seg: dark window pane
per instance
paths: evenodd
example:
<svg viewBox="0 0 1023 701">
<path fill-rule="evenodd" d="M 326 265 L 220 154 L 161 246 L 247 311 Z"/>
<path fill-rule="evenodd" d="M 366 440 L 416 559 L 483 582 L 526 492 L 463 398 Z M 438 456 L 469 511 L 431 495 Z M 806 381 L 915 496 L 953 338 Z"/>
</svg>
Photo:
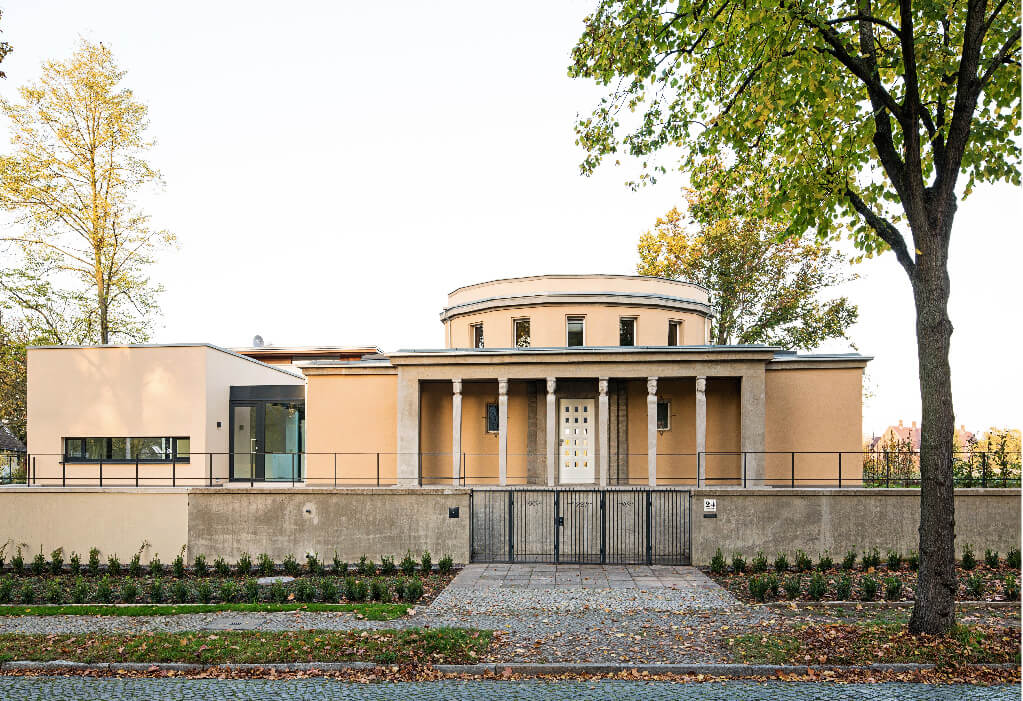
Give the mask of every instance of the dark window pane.
<svg viewBox="0 0 1023 701">
<path fill-rule="evenodd" d="M 521 348 L 526 347 L 530 347 L 531 342 L 530 335 L 530 319 L 520 319 L 514 321 L 515 342 L 515 346 Z"/>
<path fill-rule="evenodd" d="M 679 322 L 669 322 L 668 333 L 668 346 L 675 346 L 679 345 Z"/>
<path fill-rule="evenodd" d="M 657 426 L 658 430 L 669 430 L 669 412 L 670 404 L 667 402 L 658 402 L 657 407 Z"/>
<path fill-rule="evenodd" d="M 84 439 L 65 439 L 65 456 L 69 458 L 81 459 L 85 458 L 84 443 Z"/>
<path fill-rule="evenodd" d="M 620 319 L 620 346 L 635 346 L 635 319 L 628 318 Z"/>
<path fill-rule="evenodd" d="M 486 406 L 486 428 L 487 432 L 499 432 L 499 411 L 497 403 L 488 403 Z"/>
<path fill-rule="evenodd" d="M 567 321 L 567 346 L 572 347 L 579 346 L 583 346 L 584 342 L 584 320 L 581 318 L 570 318 Z"/>
<path fill-rule="evenodd" d="M 167 439 L 158 437 L 148 437 L 144 438 L 131 438 L 131 448 L 132 458 L 142 461 L 162 461 L 169 458 L 167 442 Z"/>
<path fill-rule="evenodd" d="M 110 458 L 114 460 L 128 460 L 132 459 L 129 444 L 129 439 L 125 438 L 110 438 L 111 449 L 110 450 Z"/>
<path fill-rule="evenodd" d="M 108 450 L 108 440 L 104 438 L 85 438 L 86 452 L 86 458 L 92 460 L 104 460 L 109 459 Z"/>
<path fill-rule="evenodd" d="M 484 346 L 483 324 L 476 324 L 472 326 L 472 332 L 473 348 L 483 348 Z"/>
</svg>

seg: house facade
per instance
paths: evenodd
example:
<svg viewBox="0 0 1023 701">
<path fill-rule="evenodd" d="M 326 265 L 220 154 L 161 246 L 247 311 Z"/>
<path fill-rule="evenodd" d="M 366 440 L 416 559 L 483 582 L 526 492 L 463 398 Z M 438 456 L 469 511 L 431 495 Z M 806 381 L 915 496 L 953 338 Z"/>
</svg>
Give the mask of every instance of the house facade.
<svg viewBox="0 0 1023 701">
<path fill-rule="evenodd" d="M 708 344 L 712 310 L 708 292 L 698 285 L 650 277 L 609 275 L 548 275 L 485 282 L 455 289 L 441 312 L 442 347 L 382 353 L 372 346 L 303 348 L 255 347 L 231 351 L 207 345 L 33 348 L 29 352 L 28 431 L 33 483 L 64 486 L 104 483 L 197 485 L 301 483 L 308 486 L 639 485 L 766 486 L 855 484 L 862 474 L 861 419 L 862 372 L 869 358 L 856 354 L 804 355 L 771 346 L 718 346 Z"/>
</svg>

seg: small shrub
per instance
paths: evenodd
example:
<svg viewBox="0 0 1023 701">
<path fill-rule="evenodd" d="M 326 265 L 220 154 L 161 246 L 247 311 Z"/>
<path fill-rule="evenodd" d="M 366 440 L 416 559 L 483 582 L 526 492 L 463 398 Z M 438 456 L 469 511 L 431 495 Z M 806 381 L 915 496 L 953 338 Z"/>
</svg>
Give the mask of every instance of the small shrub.
<svg viewBox="0 0 1023 701">
<path fill-rule="evenodd" d="M 409 550 L 400 563 L 399 567 L 403 574 L 410 577 L 415 571 L 416 563 Z"/>
<path fill-rule="evenodd" d="M 898 577 L 890 576 L 884 579 L 885 598 L 890 601 L 898 600 L 901 596 L 902 590 L 902 582 Z"/>
<path fill-rule="evenodd" d="M 747 563 L 740 553 L 734 553 L 733 555 L 731 564 L 732 570 L 735 574 L 742 574 L 746 571 Z"/>
<path fill-rule="evenodd" d="M 842 569 L 849 572 L 855 568 L 857 559 L 857 552 L 854 550 L 848 550 L 843 559 L 841 565 Z"/>
<path fill-rule="evenodd" d="M 25 583 L 21 588 L 19 597 L 22 604 L 30 604 L 34 603 L 36 596 L 34 587 L 29 583 Z"/>
<path fill-rule="evenodd" d="M 381 559 L 380 574 L 387 576 L 391 576 L 395 574 L 397 570 L 397 567 L 393 557 L 389 556 L 382 556 Z"/>
<path fill-rule="evenodd" d="M 450 574 L 453 570 L 454 565 L 452 555 L 445 555 L 438 561 L 438 569 L 439 573 L 445 575 Z"/>
<path fill-rule="evenodd" d="M 284 572 L 287 576 L 296 577 L 300 576 L 300 566 L 296 559 L 292 554 L 288 554 L 282 561 L 282 567 Z"/>
<path fill-rule="evenodd" d="M 81 572 L 81 557 L 76 553 L 72 552 L 68 560 L 69 571 L 72 576 L 78 576 Z"/>
<path fill-rule="evenodd" d="M 186 603 L 190 596 L 190 590 L 188 585 L 184 580 L 178 579 L 172 586 L 172 594 L 174 601 L 180 604 Z"/>
<path fill-rule="evenodd" d="M 365 601 L 369 595 L 369 588 L 365 580 L 357 580 L 353 593 L 354 597 L 353 601 Z"/>
<path fill-rule="evenodd" d="M 813 569 L 813 565 L 811 560 L 807 554 L 802 550 L 797 550 L 795 560 L 795 564 L 797 572 L 806 572 Z"/>
<path fill-rule="evenodd" d="M 157 577 L 162 575 L 164 572 L 164 567 L 157 553 L 155 554 L 150 561 L 149 566 L 150 574 Z"/>
<path fill-rule="evenodd" d="M 823 574 L 818 572 L 811 577 L 808 589 L 808 594 L 811 599 L 816 600 L 820 600 L 825 597 L 827 590 L 827 581 Z"/>
<path fill-rule="evenodd" d="M 196 585 L 196 596 L 199 602 L 203 604 L 209 604 L 213 596 L 213 589 L 209 581 L 203 580 Z"/>
<path fill-rule="evenodd" d="M 919 555 L 915 552 L 911 552 L 906 558 L 907 567 L 912 571 L 917 571 L 919 567 Z"/>
<path fill-rule="evenodd" d="M 172 563 L 172 572 L 174 577 L 181 579 L 185 577 L 186 572 L 186 568 L 183 554 L 179 553 Z"/>
<path fill-rule="evenodd" d="M 48 583 L 46 590 L 45 596 L 48 603 L 56 605 L 62 603 L 64 598 L 63 589 L 59 581 L 53 580 Z"/>
<path fill-rule="evenodd" d="M 725 558 L 720 548 L 718 548 L 712 558 L 710 565 L 710 569 L 712 573 L 720 575 L 725 573 L 727 569 L 727 566 Z"/>
<path fill-rule="evenodd" d="M 245 581 L 244 588 L 244 599 L 250 603 L 258 603 L 260 598 L 259 586 L 257 580 L 249 578 Z"/>
<path fill-rule="evenodd" d="M 148 596 L 150 601 L 155 604 L 161 603 L 166 599 L 162 581 L 158 578 L 152 580 L 148 585 Z"/>
<path fill-rule="evenodd" d="M 12 570 L 15 575 L 20 576 L 24 573 L 24 558 L 19 547 L 12 558 L 11 563 Z"/>
<path fill-rule="evenodd" d="M 193 568 L 195 575 L 199 577 L 206 577 L 209 573 L 209 566 L 204 555 L 200 554 L 194 558 Z"/>
<path fill-rule="evenodd" d="M 404 598 L 406 602 L 414 603 L 422 598 L 424 591 L 422 582 L 417 578 L 413 578 L 406 583 L 404 591 Z"/>
<path fill-rule="evenodd" d="M 881 559 L 880 553 L 878 548 L 874 548 L 869 551 L 865 551 L 861 559 L 862 570 L 867 571 L 871 569 L 875 569 L 880 565 Z"/>
<path fill-rule="evenodd" d="M 51 552 L 49 567 L 51 573 L 55 575 L 59 575 L 62 573 L 64 561 L 63 552 L 62 548 L 57 548 Z"/>
<path fill-rule="evenodd" d="M 275 565 L 271 557 L 267 553 L 262 553 L 258 556 L 257 565 L 257 571 L 262 576 L 273 576 L 275 569 Z"/>
<path fill-rule="evenodd" d="M 750 578 L 748 586 L 750 595 L 753 599 L 759 602 L 764 602 L 766 597 L 767 589 L 766 577 L 755 575 Z"/>
<path fill-rule="evenodd" d="M 231 574 L 230 566 L 223 557 L 217 557 L 213 563 L 213 568 L 217 575 L 221 577 L 229 577 Z"/>
<path fill-rule="evenodd" d="M 877 594 L 879 584 L 877 580 L 870 576 L 864 576 L 860 583 L 861 587 L 861 596 L 864 601 L 871 601 L 875 599 Z"/>
<path fill-rule="evenodd" d="M 10 579 L 5 577 L 0 579 L 0 604 L 5 604 L 10 603 L 13 593 L 13 581 Z"/>
<path fill-rule="evenodd" d="M 94 594 L 95 601 L 102 604 L 110 604 L 113 600 L 113 591 L 109 576 L 104 576 L 97 585 Z"/>
<path fill-rule="evenodd" d="M 122 567 L 119 558 L 115 555 L 111 555 L 107 560 L 107 566 L 108 574 L 115 577 L 121 575 Z"/>
<path fill-rule="evenodd" d="M 358 574 L 365 576 L 372 576 L 376 574 L 376 568 L 374 563 L 365 555 L 360 557 L 357 567 Z"/>
<path fill-rule="evenodd" d="M 243 552 L 239 557 L 236 563 L 236 567 L 237 573 L 241 576 L 248 576 L 252 570 L 252 561 L 250 556 L 247 552 Z"/>
<path fill-rule="evenodd" d="M 769 574 L 765 576 L 767 591 L 770 596 L 777 598 L 780 590 L 780 582 L 777 576 L 773 574 Z"/>
<path fill-rule="evenodd" d="M 766 572 L 768 564 L 767 558 L 762 551 L 758 551 L 751 563 L 751 571 L 754 573 L 761 573 Z"/>
<path fill-rule="evenodd" d="M 333 578 L 325 578 L 319 581 L 320 597 L 326 603 L 336 603 L 338 600 L 338 588 L 336 582 Z"/>
<path fill-rule="evenodd" d="M 332 561 L 333 572 L 341 576 L 346 576 L 348 569 L 348 563 L 340 558 L 338 553 L 335 551 Z"/>
<path fill-rule="evenodd" d="M 886 559 L 886 564 L 889 571 L 898 571 L 902 569 L 903 557 L 895 550 L 887 550 Z"/>
<path fill-rule="evenodd" d="M 90 587 L 83 579 L 78 578 L 74 586 L 71 591 L 71 602 L 77 604 L 84 604 L 88 602 L 90 598 Z"/>
<path fill-rule="evenodd" d="M 801 578 L 796 574 L 785 579 L 784 584 L 784 588 L 787 598 L 794 600 L 798 598 L 801 590 Z"/>
<path fill-rule="evenodd" d="M 428 551 L 424 551 L 421 557 L 420 563 L 421 567 L 422 575 L 426 576 L 430 574 L 432 570 L 432 559 L 431 555 Z"/>
<path fill-rule="evenodd" d="M 357 579 L 353 576 L 348 576 L 343 580 L 343 584 L 342 586 L 345 599 L 352 601 L 357 601 L 356 596 Z"/>
<path fill-rule="evenodd" d="M 218 595 L 221 601 L 225 603 L 230 603 L 234 601 L 237 596 L 238 592 L 237 584 L 234 581 L 229 580 L 220 582 Z"/>
<path fill-rule="evenodd" d="M 385 580 L 379 579 L 373 579 L 370 588 L 370 595 L 373 600 L 386 603 L 390 599 L 388 587 Z"/>
<path fill-rule="evenodd" d="M 972 571 L 976 566 L 976 559 L 971 545 L 965 544 L 962 549 L 961 566 L 964 571 Z"/>
<path fill-rule="evenodd" d="M 1006 600 L 1012 601 L 1020 599 L 1020 587 L 1015 576 L 1011 574 L 1007 574 L 1003 580 L 1003 592 Z"/>
<path fill-rule="evenodd" d="M 817 568 L 820 572 L 828 572 L 833 568 L 834 564 L 833 560 L 829 553 L 823 553 L 819 558 Z"/>
<path fill-rule="evenodd" d="M 1016 569 L 1020 569 L 1021 565 L 1021 553 L 1019 548 L 1011 548 L 1007 551 L 1006 560 L 1007 564 L 1012 568 Z"/>
<path fill-rule="evenodd" d="M 306 566 L 310 575 L 319 576 L 322 572 L 323 568 L 315 553 L 306 553 Z"/>
<path fill-rule="evenodd" d="M 46 558 L 42 553 L 38 553 L 34 557 L 30 567 L 32 574 L 36 576 L 41 576 L 47 569 L 48 564 Z"/>
<path fill-rule="evenodd" d="M 287 590 L 281 582 L 274 582 L 269 589 L 269 598 L 271 602 L 279 604 L 285 603 L 288 597 Z"/>
<path fill-rule="evenodd" d="M 980 573 L 975 573 L 965 578 L 965 584 L 967 592 L 975 599 L 980 599 L 983 594 L 985 586 L 983 578 Z"/>
<path fill-rule="evenodd" d="M 778 573 L 783 573 L 788 570 L 789 564 L 787 558 L 784 554 L 779 554 L 776 558 L 774 562 L 774 570 Z"/>
<path fill-rule="evenodd" d="M 299 602 L 306 603 L 314 601 L 316 597 L 316 589 L 314 585 L 309 579 L 303 578 L 296 583 L 294 592 L 296 598 Z"/>
<path fill-rule="evenodd" d="M 136 552 L 132 557 L 128 566 L 128 574 L 132 577 L 141 577 L 143 573 L 143 568 L 141 562 L 141 553 Z"/>
<path fill-rule="evenodd" d="M 120 595 L 121 601 L 128 604 L 135 603 L 139 593 L 138 585 L 134 581 L 129 579 L 122 584 Z"/>
<path fill-rule="evenodd" d="M 986 549 L 984 555 L 985 564 L 988 568 L 997 569 L 1000 563 L 999 553 L 991 549 Z"/>
</svg>

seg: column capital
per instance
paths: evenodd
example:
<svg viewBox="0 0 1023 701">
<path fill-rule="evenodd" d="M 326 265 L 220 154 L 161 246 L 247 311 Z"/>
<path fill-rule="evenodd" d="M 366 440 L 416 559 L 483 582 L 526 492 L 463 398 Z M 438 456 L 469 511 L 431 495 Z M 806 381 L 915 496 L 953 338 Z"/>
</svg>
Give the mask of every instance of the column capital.
<svg viewBox="0 0 1023 701">
<path fill-rule="evenodd" d="M 546 377 L 546 390 L 548 394 L 554 394 L 556 387 L 556 378 L 552 377 Z"/>
<path fill-rule="evenodd" d="M 498 389 L 499 395 L 507 395 L 508 387 L 508 379 L 504 378 L 500 378 L 498 381 Z"/>
<path fill-rule="evenodd" d="M 702 393 L 706 391 L 706 384 L 707 378 L 704 376 L 697 376 L 696 379 L 696 391 Z"/>
<path fill-rule="evenodd" d="M 648 377 L 647 382 L 647 391 L 649 396 L 656 396 L 657 392 L 658 377 Z"/>
<path fill-rule="evenodd" d="M 598 390 L 601 397 L 606 396 L 608 391 L 609 381 L 607 377 L 598 378 Z"/>
<path fill-rule="evenodd" d="M 452 388 L 453 394 L 461 394 L 462 390 L 462 382 L 460 378 L 453 378 L 452 381 Z"/>
</svg>

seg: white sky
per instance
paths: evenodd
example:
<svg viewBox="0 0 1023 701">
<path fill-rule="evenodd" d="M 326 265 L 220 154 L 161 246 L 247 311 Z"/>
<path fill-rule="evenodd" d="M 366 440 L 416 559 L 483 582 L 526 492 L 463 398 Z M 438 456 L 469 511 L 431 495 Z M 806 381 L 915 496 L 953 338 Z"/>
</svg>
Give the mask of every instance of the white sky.
<svg viewBox="0 0 1023 701">
<path fill-rule="evenodd" d="M 156 223 L 177 233 L 181 250 L 166 254 L 153 273 L 166 287 L 159 341 L 207 341 L 227 346 L 248 345 L 256 332 L 275 344 L 376 344 L 386 350 L 443 345 L 438 314 L 449 291 L 464 284 L 508 276 L 561 272 L 634 273 L 637 237 L 679 199 L 681 178 L 670 179 L 636 194 L 622 185 L 627 173 L 609 166 L 590 179 L 577 174 L 582 153 L 574 144 L 573 121 L 596 102 L 597 89 L 566 77 L 569 54 L 591 2 L 460 3 L 198 2 L 0 0 L 4 36 L 16 49 L 4 62 L 0 93 L 13 97 L 17 86 L 37 76 L 41 60 L 69 56 L 79 36 L 106 43 L 129 73 L 126 82 L 151 109 L 152 134 L 160 141 L 151 161 L 164 173 L 166 188 L 145 202 Z M 971 428 L 1023 424 L 1020 360 L 1020 191 L 1009 186 L 983 188 L 960 207 L 952 250 L 953 379 L 957 421 Z M 864 432 L 920 418 L 912 301 L 907 279 L 890 254 L 857 267 L 862 279 L 847 288 L 862 317 L 852 333 L 859 351 L 877 357 L 867 369 L 874 396 L 865 406 Z"/>
</svg>

